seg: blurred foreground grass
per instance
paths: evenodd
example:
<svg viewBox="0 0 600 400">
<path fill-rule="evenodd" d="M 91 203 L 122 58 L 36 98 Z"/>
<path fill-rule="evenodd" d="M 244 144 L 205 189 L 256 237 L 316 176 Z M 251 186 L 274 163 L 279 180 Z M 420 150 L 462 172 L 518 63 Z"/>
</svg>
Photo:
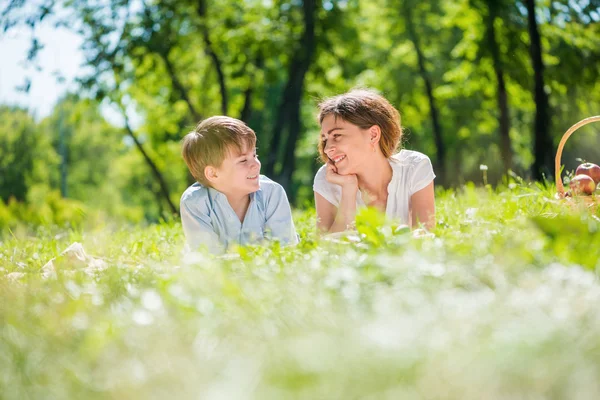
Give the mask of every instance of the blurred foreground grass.
<svg viewBox="0 0 600 400">
<path fill-rule="evenodd" d="M 225 258 L 183 253 L 183 237 L 179 223 L 140 227 L 98 226 L 81 231 L 67 231 L 56 228 L 19 229 L 4 232 L 0 240 L 0 392 L 3 399 L 343 399 L 600 399 L 600 288 L 596 276 L 600 255 L 600 221 L 594 211 L 574 209 L 554 200 L 552 189 L 522 184 L 498 190 L 468 186 L 456 192 L 438 193 L 435 237 L 415 237 L 411 232 L 384 224 L 376 214 L 362 213 L 357 234 L 326 241 L 313 235 L 314 212 L 299 212 L 294 216 L 303 242 L 295 248 L 263 247 L 241 248 Z M 58 255 L 75 241 L 81 243 L 87 255 L 99 260 L 98 268 L 89 268 L 89 262 Z M 56 256 L 51 274 L 41 268 Z"/>
</svg>

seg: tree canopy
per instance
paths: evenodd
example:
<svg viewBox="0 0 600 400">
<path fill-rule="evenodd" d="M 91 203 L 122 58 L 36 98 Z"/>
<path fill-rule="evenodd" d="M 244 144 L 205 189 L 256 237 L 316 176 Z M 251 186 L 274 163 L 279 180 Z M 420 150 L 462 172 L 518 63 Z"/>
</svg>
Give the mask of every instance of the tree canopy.
<svg viewBox="0 0 600 400">
<path fill-rule="evenodd" d="M 312 196 L 311 182 L 318 165 L 316 154 L 318 127 L 315 117 L 318 100 L 363 85 L 380 91 L 400 110 L 405 131 L 404 146 L 426 153 L 433 160 L 438 185 L 453 186 L 480 179 L 479 164 L 487 164 L 490 182 L 498 182 L 510 170 L 528 179 L 552 179 L 552 164 L 558 140 L 571 124 L 600 110 L 600 1 L 592 0 L 582 2 L 464 0 L 433 1 L 397 0 L 274 0 L 220 1 L 38 0 L 35 6 L 12 0 L 1 12 L 4 31 L 23 25 L 33 27 L 47 21 L 76 30 L 84 39 L 82 50 L 85 56 L 77 95 L 69 95 L 58 104 L 53 115 L 37 125 L 25 110 L 4 107 L 0 138 L 12 155 L 31 147 L 32 152 L 19 159 L 0 183 L 0 197 L 25 200 L 28 187 L 41 183 L 59 189 L 66 179 L 67 195 L 90 203 L 102 196 L 103 185 L 113 185 L 118 201 L 146 208 L 148 217 L 176 211 L 179 195 L 191 181 L 179 154 L 179 140 L 202 118 L 222 113 L 245 120 L 256 132 L 264 173 L 283 184 L 293 202 L 301 204 Z M 600 160 L 590 128 L 573 139 L 563 158 L 570 161 L 578 157 Z M 125 123 L 120 127 L 110 126 L 102 117 L 100 107 L 110 107 L 122 113 Z M 34 37 L 28 61 L 33 62 L 45 38 Z M 138 115 L 143 124 L 133 129 L 127 121 L 127 115 Z M 3 156 L 0 169 L 12 162 Z"/>
</svg>

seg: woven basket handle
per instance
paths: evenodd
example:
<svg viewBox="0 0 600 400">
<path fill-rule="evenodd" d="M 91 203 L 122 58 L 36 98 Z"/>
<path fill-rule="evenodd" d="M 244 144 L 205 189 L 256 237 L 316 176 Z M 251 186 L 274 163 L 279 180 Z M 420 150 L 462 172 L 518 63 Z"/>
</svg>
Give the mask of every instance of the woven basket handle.
<svg viewBox="0 0 600 400">
<path fill-rule="evenodd" d="M 583 126 L 596 121 L 600 121 L 600 115 L 586 118 L 578 122 L 569 128 L 562 138 L 558 146 L 558 147 L 555 159 L 555 179 L 557 190 L 560 197 L 564 196 L 565 192 L 563 183 L 560 175 L 561 165 L 561 159 L 564 146 L 569 137 L 579 128 Z"/>
</svg>

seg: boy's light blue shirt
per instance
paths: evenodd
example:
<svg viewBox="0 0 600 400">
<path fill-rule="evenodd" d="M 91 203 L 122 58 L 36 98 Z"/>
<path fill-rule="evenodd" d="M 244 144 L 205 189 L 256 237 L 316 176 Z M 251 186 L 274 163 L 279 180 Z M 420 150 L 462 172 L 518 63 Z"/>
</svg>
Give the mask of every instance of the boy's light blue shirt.
<svg viewBox="0 0 600 400">
<path fill-rule="evenodd" d="M 260 174 L 259 181 L 260 187 L 258 191 L 250 194 L 250 203 L 242 223 L 229 203 L 225 195 L 211 187 L 206 187 L 198 183 L 194 183 L 183 193 L 180 203 L 180 210 L 184 232 L 188 243 L 193 251 L 204 244 L 213 252 L 221 252 L 231 244 L 236 243 L 244 245 L 258 242 L 264 239 L 271 239 L 278 240 L 283 244 L 298 244 L 298 239 L 292 218 L 290 206 L 285 192 L 282 186 Z"/>
</svg>

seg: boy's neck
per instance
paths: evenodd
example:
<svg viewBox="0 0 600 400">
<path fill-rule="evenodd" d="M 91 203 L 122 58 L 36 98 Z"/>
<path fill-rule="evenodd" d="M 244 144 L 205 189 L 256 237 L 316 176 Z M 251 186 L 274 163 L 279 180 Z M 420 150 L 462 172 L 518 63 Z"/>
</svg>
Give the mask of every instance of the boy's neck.
<svg viewBox="0 0 600 400">
<path fill-rule="evenodd" d="M 241 196 L 229 195 L 224 193 L 230 205 L 238 217 L 241 223 L 243 222 L 250 203 L 250 195 L 246 194 Z"/>
</svg>

